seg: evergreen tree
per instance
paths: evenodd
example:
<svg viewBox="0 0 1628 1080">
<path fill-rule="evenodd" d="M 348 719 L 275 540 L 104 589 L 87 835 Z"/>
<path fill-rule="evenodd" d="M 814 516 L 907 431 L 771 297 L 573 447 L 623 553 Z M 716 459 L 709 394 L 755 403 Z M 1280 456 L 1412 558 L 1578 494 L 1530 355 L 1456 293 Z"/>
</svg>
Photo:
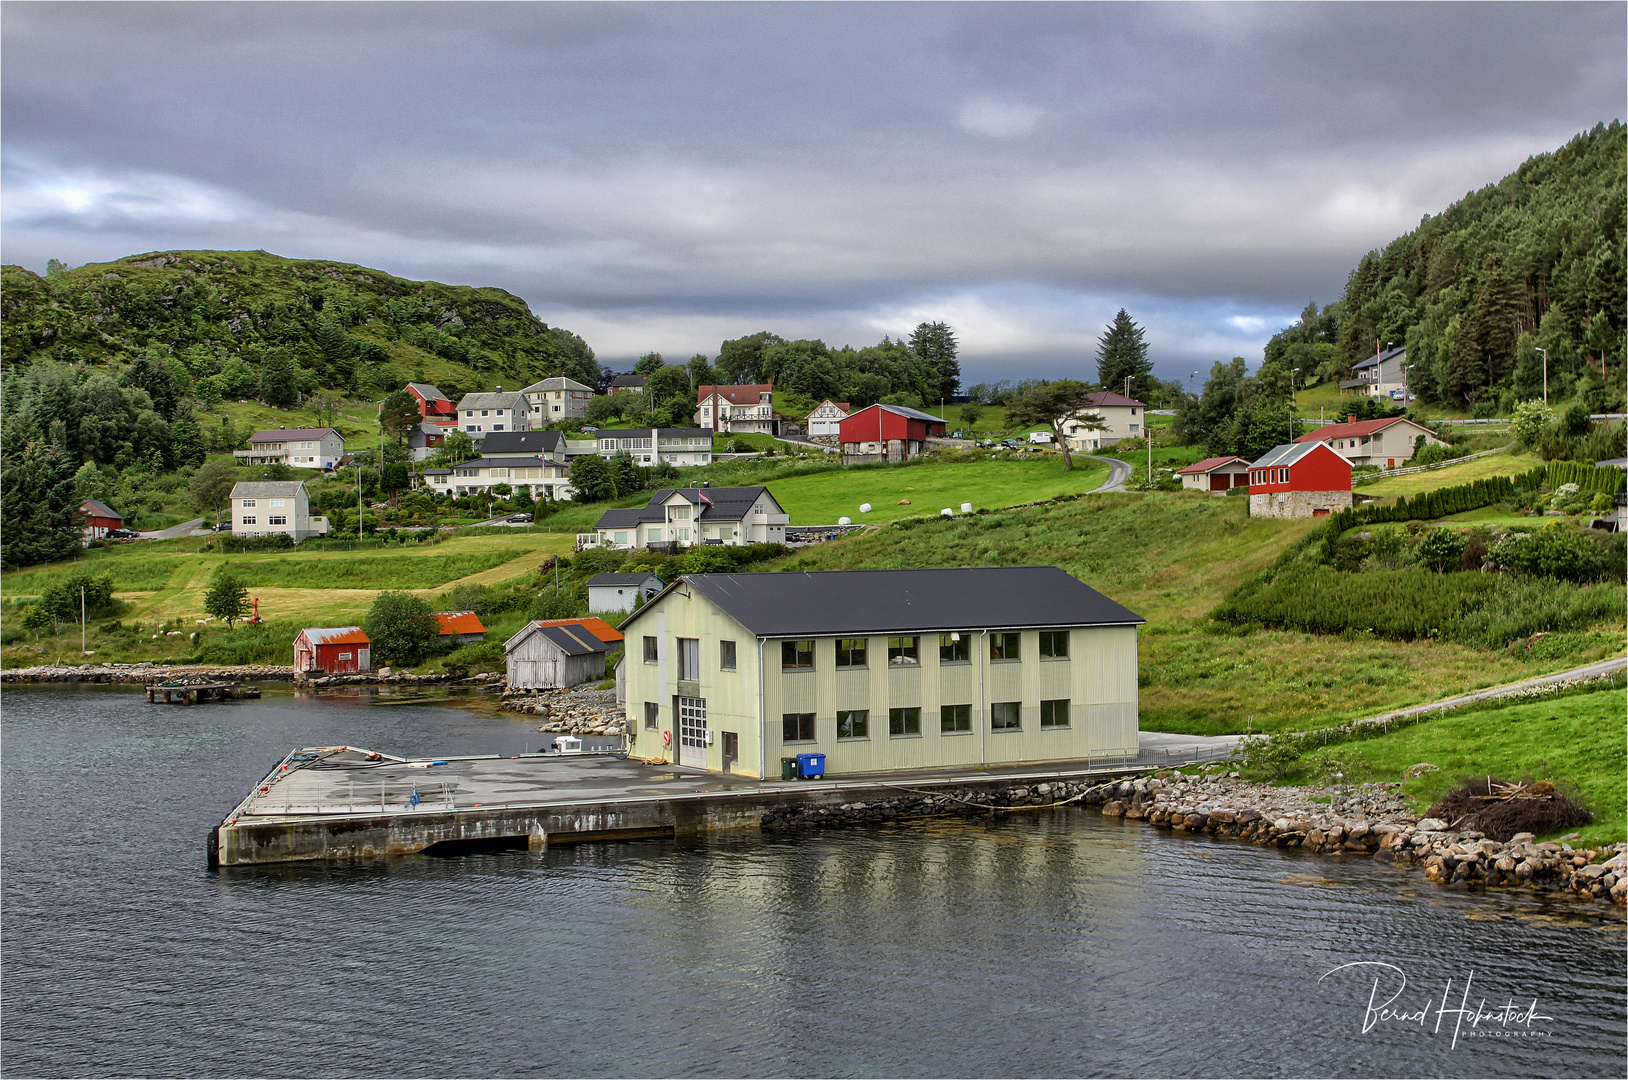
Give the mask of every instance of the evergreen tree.
<svg viewBox="0 0 1628 1080">
<path fill-rule="evenodd" d="M 936 374 L 938 382 L 937 397 L 945 402 L 959 393 L 960 368 L 957 358 L 958 345 L 954 333 L 947 323 L 940 321 L 919 323 L 907 342 L 910 350 L 927 363 Z"/>
<path fill-rule="evenodd" d="M 0 438 L 0 521 L 5 522 L 0 534 L 0 567 L 10 569 L 64 558 L 76 550 L 80 539 L 72 468 L 52 447 L 23 440 L 20 427 L 14 434 L 9 423 L 4 436 Z"/>
<path fill-rule="evenodd" d="M 299 369 L 284 349 L 275 348 L 266 351 L 262 360 L 260 384 L 260 399 L 266 404 L 274 407 L 289 408 L 297 404 L 299 396 Z"/>
<path fill-rule="evenodd" d="M 1129 396 L 1144 401 L 1150 396 L 1151 363 L 1141 327 L 1134 323 L 1127 311 L 1122 308 L 1099 341 L 1098 356 L 1099 383 L 1104 390 L 1119 394 L 1127 394 L 1127 377 L 1129 381 Z"/>
</svg>

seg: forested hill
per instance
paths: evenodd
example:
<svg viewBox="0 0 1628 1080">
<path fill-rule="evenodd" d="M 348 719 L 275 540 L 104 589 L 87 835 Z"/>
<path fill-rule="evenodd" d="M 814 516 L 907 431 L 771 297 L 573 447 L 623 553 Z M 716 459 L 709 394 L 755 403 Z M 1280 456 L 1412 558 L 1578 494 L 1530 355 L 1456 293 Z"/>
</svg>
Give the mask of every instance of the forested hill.
<svg viewBox="0 0 1628 1080">
<path fill-rule="evenodd" d="M 130 363 L 140 357 L 180 361 L 203 398 L 253 393 L 265 363 L 298 367 L 298 392 L 326 389 L 372 393 L 397 390 L 408 377 L 437 381 L 449 394 L 505 382 L 516 388 L 549 375 L 564 373 L 592 385 L 600 374 L 591 349 L 577 336 L 536 319 L 523 300 L 503 290 L 404 280 L 375 269 L 322 260 L 293 260 L 259 251 L 174 251 L 144 254 L 68 270 L 53 262 L 46 278 L 14 265 L 0 267 L 0 315 L 3 319 L 3 364 L 8 375 L 45 359 L 71 364 Z"/>
<path fill-rule="evenodd" d="M 1377 341 L 1407 345 L 1412 384 L 1426 401 L 1498 411 L 1541 393 L 1541 348 L 1549 350 L 1550 400 L 1579 396 L 1596 410 L 1621 405 L 1625 325 L 1625 173 L 1628 169 L 1628 141 L 1622 121 L 1581 133 L 1557 151 L 1530 158 L 1502 180 L 1472 193 L 1380 250 L 1367 253 L 1350 276 L 1342 297 L 1321 311 L 1309 307 L 1300 323 L 1278 334 L 1267 348 L 1267 362 L 1319 372 L 1326 378 L 1349 378 L 1352 363 L 1374 354 Z"/>
</svg>

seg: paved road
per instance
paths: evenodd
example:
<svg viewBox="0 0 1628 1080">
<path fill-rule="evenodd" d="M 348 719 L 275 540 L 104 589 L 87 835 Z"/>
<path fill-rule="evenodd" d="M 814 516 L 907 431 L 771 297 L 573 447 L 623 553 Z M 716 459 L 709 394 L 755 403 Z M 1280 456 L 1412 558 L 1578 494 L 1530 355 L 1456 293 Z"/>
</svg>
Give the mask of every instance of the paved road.
<svg viewBox="0 0 1628 1080">
<path fill-rule="evenodd" d="M 1601 677 L 1628 668 L 1628 657 L 1618 657 L 1565 671 L 1411 707 L 1364 718 L 1357 723 L 1377 723 L 1427 712 L 1454 708 L 1468 704 L 1511 696 L 1536 687 L 1572 682 Z"/>
<path fill-rule="evenodd" d="M 1108 465 L 1111 469 L 1110 478 L 1103 484 L 1089 493 L 1117 492 L 1126 491 L 1125 484 L 1132 474 L 1132 465 L 1122 460 L 1092 455 L 1082 455 Z"/>
<path fill-rule="evenodd" d="M 199 529 L 204 519 L 200 517 L 156 532 L 142 532 L 137 535 L 142 539 L 173 539 L 191 535 L 193 531 Z"/>
</svg>

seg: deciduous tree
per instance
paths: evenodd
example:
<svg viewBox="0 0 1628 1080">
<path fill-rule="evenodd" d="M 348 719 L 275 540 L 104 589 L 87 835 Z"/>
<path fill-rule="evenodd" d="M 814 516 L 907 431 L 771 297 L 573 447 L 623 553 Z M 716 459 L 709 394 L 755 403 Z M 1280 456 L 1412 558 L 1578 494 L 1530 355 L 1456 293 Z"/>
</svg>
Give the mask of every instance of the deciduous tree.
<svg viewBox="0 0 1628 1080">
<path fill-rule="evenodd" d="M 377 595 L 362 625 L 371 642 L 374 655 L 385 660 L 409 664 L 417 663 L 434 648 L 438 640 L 438 623 L 427 600 L 414 594 L 400 591 L 383 591 Z"/>
<path fill-rule="evenodd" d="M 1065 379 L 1032 388 L 1016 401 L 1007 407 L 1007 422 L 1018 429 L 1043 424 L 1050 427 L 1063 455 L 1065 472 L 1072 470 L 1072 453 L 1064 434 L 1064 424 L 1071 419 L 1077 419 L 1082 426 L 1092 430 L 1101 430 L 1106 427 L 1100 420 L 1092 416 L 1076 417 L 1087 404 L 1090 388 L 1084 383 Z"/>
<path fill-rule="evenodd" d="M 206 613 L 225 622 L 230 630 L 234 628 L 235 621 L 243 618 L 248 611 L 247 588 L 229 568 L 223 566 L 212 578 L 204 596 L 204 609 Z"/>
</svg>

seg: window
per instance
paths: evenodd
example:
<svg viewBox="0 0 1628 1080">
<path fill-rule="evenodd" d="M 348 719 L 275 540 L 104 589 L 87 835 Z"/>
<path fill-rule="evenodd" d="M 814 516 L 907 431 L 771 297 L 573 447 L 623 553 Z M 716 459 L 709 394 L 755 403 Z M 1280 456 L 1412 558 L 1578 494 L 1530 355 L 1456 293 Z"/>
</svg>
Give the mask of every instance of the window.
<svg viewBox="0 0 1628 1080">
<path fill-rule="evenodd" d="M 241 517 L 241 523 L 245 525 L 253 525 L 257 524 L 257 519 L 255 515 L 246 515 Z"/>
<path fill-rule="evenodd" d="M 856 710 L 842 711 L 838 710 L 837 715 L 837 739 L 859 739 L 868 738 L 868 710 Z"/>
<path fill-rule="evenodd" d="M 1039 653 L 1042 658 L 1067 658 L 1069 654 L 1069 644 L 1070 632 L 1066 631 L 1042 631 L 1039 635 Z"/>
<path fill-rule="evenodd" d="M 970 732 L 971 716 L 971 707 L 969 703 L 959 705 L 945 705 L 941 707 L 941 733 L 957 733 Z"/>
<path fill-rule="evenodd" d="M 783 742 L 810 742 L 815 740 L 814 723 L 815 713 L 791 713 L 783 715 Z"/>
<path fill-rule="evenodd" d="M 644 663 L 650 664 L 654 664 L 658 662 L 658 639 L 654 636 L 645 636 L 643 639 L 643 657 Z"/>
<path fill-rule="evenodd" d="M 836 656 L 835 667 L 840 668 L 865 668 L 867 664 L 866 650 L 867 646 L 867 638 L 851 638 L 849 639 L 838 639 L 836 643 Z"/>
<path fill-rule="evenodd" d="M 990 635 L 990 660 L 995 661 L 1015 661 L 1020 660 L 1020 646 L 1021 634 L 1014 633 L 996 633 Z"/>
<path fill-rule="evenodd" d="M 285 507 L 285 500 L 280 498 L 270 499 L 269 506 L 275 509 Z"/>
<path fill-rule="evenodd" d="M 678 638 L 679 672 L 678 678 L 683 681 L 698 681 L 700 664 L 699 655 L 699 639 Z"/>
<path fill-rule="evenodd" d="M 812 640 L 782 641 L 782 664 L 784 670 L 811 670 L 814 666 L 814 644 Z"/>
<path fill-rule="evenodd" d="M 888 642 L 888 666 L 911 666 L 919 664 L 919 638 L 913 636 L 909 637 L 889 637 Z"/>
<path fill-rule="evenodd" d="M 350 652 L 340 652 L 336 655 L 338 660 L 352 660 L 354 655 Z"/>
<path fill-rule="evenodd" d="M 1040 704 L 1040 728 L 1065 728 L 1069 726 L 1069 707 L 1070 703 L 1066 698 L 1057 700 L 1043 700 Z"/>
<path fill-rule="evenodd" d="M 915 707 L 909 708 L 892 708 L 889 712 L 889 728 L 890 736 L 898 737 L 915 736 L 920 736 L 920 709 Z"/>
<path fill-rule="evenodd" d="M 656 730 L 659 724 L 659 707 L 658 703 L 652 702 L 644 702 L 644 728 L 647 730 Z"/>
<path fill-rule="evenodd" d="M 488 415 L 488 410 L 480 410 L 480 415 L 484 417 Z"/>
<path fill-rule="evenodd" d="M 467 410 L 465 414 L 467 418 L 468 417 L 473 417 L 475 413 L 471 410 Z"/>
<path fill-rule="evenodd" d="M 647 529 L 647 541 L 651 543 L 661 542 L 661 530 L 658 528 Z"/>
<path fill-rule="evenodd" d="M 992 719 L 991 730 L 996 731 L 1021 730 L 1021 702 L 1000 702 L 992 704 Z"/>
<path fill-rule="evenodd" d="M 256 499 L 242 499 L 240 503 L 242 508 L 254 508 L 256 505 Z"/>
<path fill-rule="evenodd" d="M 286 526 L 287 522 L 287 515 L 271 515 L 268 519 L 268 524 L 272 526 Z"/>
<path fill-rule="evenodd" d="M 939 635 L 940 663 L 970 662 L 970 635 L 958 633 Z"/>
<path fill-rule="evenodd" d="M 731 640 L 721 640 L 720 645 L 720 670 L 733 671 L 737 669 L 736 648 L 736 642 Z"/>
</svg>

